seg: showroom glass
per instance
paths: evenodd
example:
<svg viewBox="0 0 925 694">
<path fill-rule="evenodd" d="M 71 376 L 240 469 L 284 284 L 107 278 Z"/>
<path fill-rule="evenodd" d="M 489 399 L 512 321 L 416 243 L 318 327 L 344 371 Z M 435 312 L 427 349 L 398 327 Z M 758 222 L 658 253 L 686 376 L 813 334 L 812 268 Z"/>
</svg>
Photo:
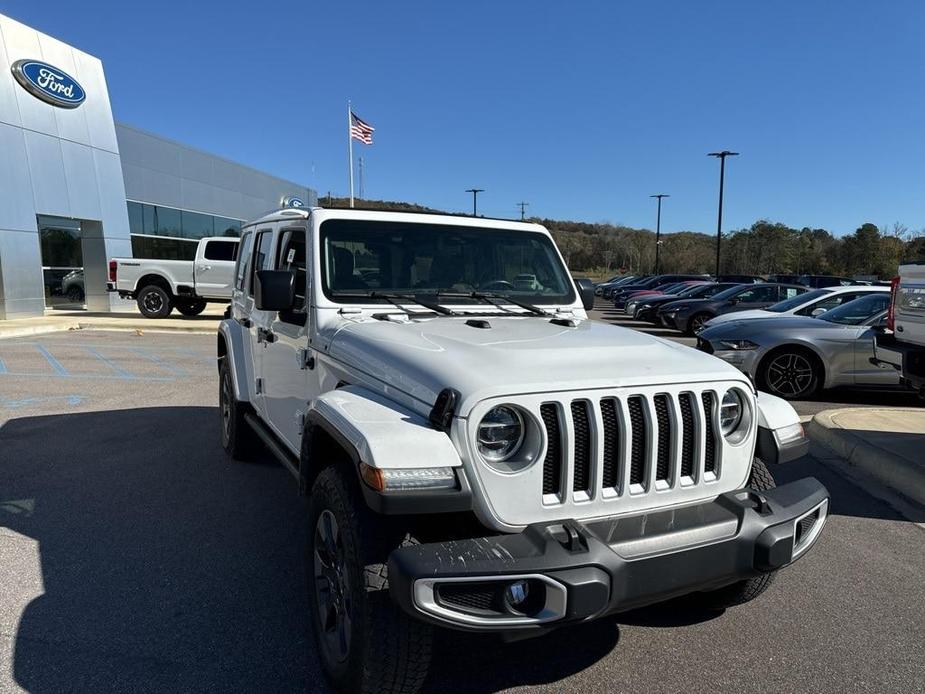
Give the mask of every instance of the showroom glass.
<svg viewBox="0 0 925 694">
<path fill-rule="evenodd" d="M 879 292 L 853 300 L 821 315 L 817 319 L 847 325 L 860 325 L 875 315 L 887 309 L 890 301 L 890 295 L 886 292 Z"/>
<path fill-rule="evenodd" d="M 194 259 L 199 238 L 215 236 L 240 237 L 242 220 L 186 211 L 143 203 L 128 201 L 127 206 L 130 232 L 132 240 L 133 256 L 139 258 L 188 260 Z"/>
<path fill-rule="evenodd" d="M 458 226 L 351 220 L 328 220 L 321 224 L 322 266 L 322 284 L 325 295 L 334 300 L 357 303 L 371 300 L 358 295 L 376 291 L 428 295 L 438 291 L 461 292 L 481 291 L 502 294 L 533 303 L 568 304 L 575 301 L 573 283 L 562 263 L 551 240 L 543 234 L 525 231 Z M 452 303 L 475 301 L 453 297 Z"/>
<path fill-rule="evenodd" d="M 764 309 L 771 312 L 780 313 L 787 312 L 800 306 L 807 302 L 811 302 L 830 294 L 830 290 L 818 289 L 802 294 L 798 295 L 777 303 Z"/>
</svg>

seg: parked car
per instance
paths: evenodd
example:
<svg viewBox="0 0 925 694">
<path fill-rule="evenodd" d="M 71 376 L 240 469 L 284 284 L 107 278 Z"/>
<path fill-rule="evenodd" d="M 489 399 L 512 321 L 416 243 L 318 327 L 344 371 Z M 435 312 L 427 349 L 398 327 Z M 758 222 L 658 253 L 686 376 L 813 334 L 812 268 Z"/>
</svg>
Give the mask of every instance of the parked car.
<svg viewBox="0 0 925 694">
<path fill-rule="evenodd" d="M 613 292 L 619 288 L 624 286 L 635 285 L 644 282 L 650 278 L 650 275 L 632 275 L 608 284 L 602 287 L 601 297 L 608 300 L 612 298 Z"/>
<path fill-rule="evenodd" d="M 622 281 L 629 282 L 637 276 L 631 275 L 616 275 L 601 282 L 595 284 L 595 296 L 601 296 L 603 289 L 607 286 Z"/>
<path fill-rule="evenodd" d="M 884 287 L 844 286 L 846 287 L 832 287 L 814 290 L 795 296 L 763 309 L 756 309 L 720 315 L 711 319 L 706 323 L 706 327 L 711 327 L 733 320 L 782 317 L 794 315 L 815 317 L 825 312 L 862 296 L 872 293 L 889 293 L 889 289 Z"/>
<path fill-rule="evenodd" d="M 752 376 L 760 389 L 786 399 L 804 399 L 812 397 L 821 389 L 839 386 L 895 386 L 900 382 L 896 370 L 872 364 L 875 327 L 885 325 L 889 296 L 886 292 L 868 294 L 815 317 L 795 316 L 777 319 L 756 319 L 730 322 L 703 330 L 698 336 L 697 347 L 724 360 Z"/>
<path fill-rule="evenodd" d="M 231 459 L 273 455 L 298 482 L 292 490 L 307 496 L 305 601 L 319 665 L 338 692 L 413 694 L 425 682 L 437 628 L 524 637 L 693 593 L 696 604 L 724 608 L 750 601 L 770 587 L 775 571 L 806 555 L 824 527 L 830 495 L 811 477 L 776 486 L 770 468 L 804 454 L 809 445 L 792 405 L 756 389 L 745 375 L 721 360 L 677 344 L 585 318 L 594 301 L 592 284 L 574 284 L 548 231 L 538 224 L 449 216 L 353 210 L 289 209 L 244 225 L 230 316 L 220 323 L 216 342 L 219 391 L 218 437 Z M 543 289 L 485 291 L 483 286 L 510 283 L 520 271 L 535 274 Z M 356 263 L 379 266 L 378 288 L 365 287 Z M 280 526 L 278 541 L 303 534 Z"/>
<path fill-rule="evenodd" d="M 666 304 L 658 310 L 662 323 L 667 327 L 692 335 L 702 328 L 707 321 L 722 314 L 766 307 L 809 291 L 805 286 L 768 283 L 739 285 L 707 299 L 681 300 Z"/>
<path fill-rule="evenodd" d="M 648 298 L 658 296 L 679 296 L 681 292 L 693 286 L 705 284 L 709 282 L 702 280 L 671 283 L 651 290 L 641 290 L 633 293 L 627 297 L 624 310 L 627 315 L 635 317 L 635 311 L 640 302 L 644 301 Z"/>
<path fill-rule="evenodd" d="M 115 258 L 109 261 L 109 280 L 106 290 L 118 293 L 121 297 L 136 300 L 140 312 L 147 318 L 165 318 L 176 308 L 183 316 L 196 316 L 204 310 L 208 302 L 230 302 L 239 239 L 231 237 L 210 237 L 199 240 L 195 257 L 193 261 L 132 258 Z"/>
<path fill-rule="evenodd" d="M 903 383 L 925 396 L 925 260 L 900 264 L 899 275 L 892 283 L 890 308 L 885 332 L 876 335 L 875 360 L 892 367 L 901 375 Z"/>
<path fill-rule="evenodd" d="M 657 324 L 661 323 L 658 314 L 658 309 L 665 304 L 682 299 L 692 299 L 709 298 L 732 287 L 740 286 L 736 283 L 697 283 L 674 295 L 663 294 L 644 297 L 637 305 L 632 315 L 635 319 Z"/>
<path fill-rule="evenodd" d="M 858 282 L 850 278 L 822 275 L 801 275 L 797 281 L 798 285 L 799 283 L 811 288 L 819 288 L 835 286 L 853 286 L 861 284 L 869 284 L 865 282 Z"/>
<path fill-rule="evenodd" d="M 801 275 L 797 274 L 771 274 L 766 281 L 776 283 L 795 284 L 799 284 Z"/>
<path fill-rule="evenodd" d="M 715 278 L 715 281 L 722 283 L 734 283 L 739 284 L 758 283 L 762 283 L 766 281 L 764 278 L 756 275 L 738 274 L 721 274 Z M 777 281 L 775 280 L 766 280 L 769 281 Z"/>
<path fill-rule="evenodd" d="M 627 296 L 634 291 L 650 289 L 673 282 L 677 282 L 689 280 L 708 280 L 709 278 L 702 275 L 687 275 L 669 274 L 652 276 L 638 283 L 634 282 L 629 284 L 619 286 L 615 288 L 611 295 L 616 309 L 624 309 Z"/>
</svg>

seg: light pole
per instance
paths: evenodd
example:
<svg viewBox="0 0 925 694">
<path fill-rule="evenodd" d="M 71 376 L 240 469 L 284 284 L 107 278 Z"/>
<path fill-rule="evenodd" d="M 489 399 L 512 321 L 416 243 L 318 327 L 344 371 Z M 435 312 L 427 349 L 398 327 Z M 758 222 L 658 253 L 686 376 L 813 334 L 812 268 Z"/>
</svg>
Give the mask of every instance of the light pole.
<svg viewBox="0 0 925 694">
<path fill-rule="evenodd" d="M 484 189 L 472 188 L 474 189 L 468 189 L 464 192 L 470 192 L 473 196 L 473 217 L 477 217 L 477 196 L 479 192 L 484 192 Z"/>
<path fill-rule="evenodd" d="M 654 274 L 658 275 L 660 266 L 660 218 L 662 199 L 663 198 L 671 196 L 667 194 L 657 194 L 649 196 L 652 198 L 657 198 L 657 219 L 656 242 L 656 247 L 655 270 Z"/>
<path fill-rule="evenodd" d="M 708 153 L 708 156 L 717 157 L 721 160 L 718 214 L 717 229 L 716 254 L 716 266 L 715 273 L 718 278 L 720 272 L 720 255 L 721 237 L 724 183 L 724 172 L 725 158 L 728 156 L 738 156 L 739 153 L 726 150 Z"/>
<path fill-rule="evenodd" d="M 517 203 L 517 207 L 518 205 L 520 207 L 521 221 L 525 221 L 525 208 L 531 203 L 527 202 L 522 202 L 524 201 Z"/>
</svg>

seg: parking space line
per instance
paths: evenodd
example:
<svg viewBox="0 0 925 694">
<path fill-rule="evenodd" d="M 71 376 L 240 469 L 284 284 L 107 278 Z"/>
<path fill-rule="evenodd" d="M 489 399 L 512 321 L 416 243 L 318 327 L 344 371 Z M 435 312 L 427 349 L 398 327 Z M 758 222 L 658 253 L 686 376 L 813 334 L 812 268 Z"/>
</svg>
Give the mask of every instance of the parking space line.
<svg viewBox="0 0 925 694">
<path fill-rule="evenodd" d="M 138 380 L 138 377 L 134 374 L 124 369 L 110 359 L 103 355 L 95 348 L 85 345 L 84 350 L 96 357 L 99 360 L 108 366 L 121 378 L 125 380 Z"/>
<path fill-rule="evenodd" d="M 0 359 L 0 374 L 4 374 L 8 371 L 2 359 Z"/>
<path fill-rule="evenodd" d="M 177 376 L 184 376 L 188 375 L 188 371 L 181 366 L 166 361 L 160 357 L 151 353 L 143 348 L 132 348 L 132 351 L 140 356 L 165 369 Z"/>
<path fill-rule="evenodd" d="M 58 375 L 66 377 L 69 376 L 69 372 L 50 352 L 44 345 L 40 343 L 35 344 L 37 350 L 41 353 Z"/>
</svg>

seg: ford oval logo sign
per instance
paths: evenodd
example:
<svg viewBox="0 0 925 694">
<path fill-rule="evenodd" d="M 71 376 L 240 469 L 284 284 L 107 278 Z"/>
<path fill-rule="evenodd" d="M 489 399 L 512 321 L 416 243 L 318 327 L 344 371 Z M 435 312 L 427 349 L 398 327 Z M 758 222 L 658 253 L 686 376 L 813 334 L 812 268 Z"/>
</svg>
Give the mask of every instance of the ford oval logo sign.
<svg viewBox="0 0 925 694">
<path fill-rule="evenodd" d="M 85 101 L 86 94 L 82 86 L 73 78 L 65 72 L 49 64 L 36 60 L 25 59 L 16 61 L 12 66 L 13 75 L 22 87 L 41 100 L 61 108 L 75 108 Z"/>
<path fill-rule="evenodd" d="M 304 207 L 304 202 L 299 198 L 295 196 L 284 196 L 281 202 L 282 204 L 281 206 L 285 208 L 300 208 Z"/>
</svg>

